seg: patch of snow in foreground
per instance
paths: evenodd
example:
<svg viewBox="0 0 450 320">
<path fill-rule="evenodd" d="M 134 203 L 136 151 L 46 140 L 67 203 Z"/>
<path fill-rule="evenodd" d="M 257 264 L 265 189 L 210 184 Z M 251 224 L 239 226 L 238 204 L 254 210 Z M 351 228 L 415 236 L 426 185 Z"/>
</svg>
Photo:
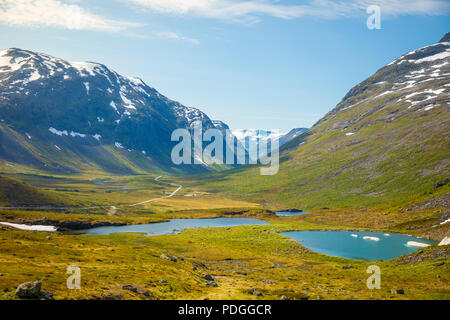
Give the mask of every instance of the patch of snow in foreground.
<svg viewBox="0 0 450 320">
<path fill-rule="evenodd" d="M 444 237 L 440 243 L 439 242 L 439 246 L 448 245 L 450 245 L 450 237 Z"/>
<path fill-rule="evenodd" d="M 345 134 L 347 135 L 345 136 L 351 136 L 355 134 L 356 133 L 350 132 Z"/>
<path fill-rule="evenodd" d="M 31 225 L 17 224 L 4 222 L 0 222 L 0 224 L 8 226 L 22 230 L 37 231 L 51 232 L 55 232 L 57 231 L 56 227 L 52 226 L 36 225 Z"/>
<path fill-rule="evenodd" d="M 351 234 L 352 237 L 357 238 L 359 236 L 356 234 Z"/>
<path fill-rule="evenodd" d="M 381 240 L 377 237 L 365 236 L 362 238 L 365 240 L 379 241 Z"/>
<path fill-rule="evenodd" d="M 124 148 L 121 143 L 117 142 L 115 142 L 115 147 L 118 148 L 123 149 Z"/>
<path fill-rule="evenodd" d="M 449 222 L 450 222 L 450 219 L 448 219 L 443 222 L 439 224 L 441 225 L 445 224 Z"/>
<path fill-rule="evenodd" d="M 410 247 L 412 246 L 419 247 L 426 247 L 430 246 L 429 244 L 417 242 L 415 241 L 408 241 L 406 245 Z"/>
</svg>

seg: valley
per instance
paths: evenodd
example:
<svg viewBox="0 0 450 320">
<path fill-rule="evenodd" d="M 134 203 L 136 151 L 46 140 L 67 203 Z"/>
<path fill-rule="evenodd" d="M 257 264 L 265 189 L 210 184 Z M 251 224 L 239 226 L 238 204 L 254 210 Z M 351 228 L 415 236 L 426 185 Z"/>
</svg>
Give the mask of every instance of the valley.
<svg viewBox="0 0 450 320">
<path fill-rule="evenodd" d="M 383 290 L 368 290 L 365 283 L 367 278 L 366 269 L 375 262 L 334 257 L 314 252 L 281 234 L 288 231 L 315 230 L 360 230 L 410 234 L 439 241 L 448 231 L 448 225 L 439 225 L 442 215 L 431 209 L 400 213 L 397 208 L 385 207 L 326 209 L 312 210 L 311 214 L 288 217 L 281 217 L 258 204 L 225 198 L 221 195 L 208 193 L 183 182 L 183 189 L 171 197 L 137 206 L 129 206 L 137 199 L 172 194 L 175 186 L 157 183 L 154 176 L 110 177 L 106 186 L 97 185 L 82 177 L 60 177 L 51 179 L 34 175 L 20 174 L 22 180 L 31 182 L 79 206 L 48 209 L 0 209 L 0 221 L 26 224 L 55 225 L 62 231 L 54 233 L 23 231 L 0 225 L 2 242 L 0 262 L 2 278 L 0 292 L 2 299 L 15 299 L 14 290 L 18 283 L 41 278 L 44 289 L 53 293 L 56 299 L 305 299 L 448 299 L 449 266 L 448 261 L 450 252 L 447 245 L 421 248 L 414 254 L 376 263 L 383 271 Z M 166 221 L 170 219 L 197 219 L 201 218 L 255 218 L 265 221 L 268 225 L 215 228 L 187 229 L 177 234 L 150 236 L 139 233 L 113 233 L 109 235 L 80 235 L 71 231 L 97 226 L 142 224 Z M 66 277 L 65 270 L 69 264 L 80 266 L 82 274 L 82 289 L 68 290 L 65 283 Z M 170 183 L 179 183 L 178 177 L 164 177 L 160 179 Z M 104 206 L 88 209 L 82 207 L 101 202 Z M 118 209 L 109 215 L 111 204 Z M 398 289 L 404 290 L 405 294 L 396 294 Z M 135 291 L 125 289 L 130 284 Z"/>
<path fill-rule="evenodd" d="M 321 300 L 326 299 L 450 299 L 449 185 L 450 71 L 450 39 L 448 33 L 441 41 L 404 54 L 350 90 L 339 103 L 310 129 L 295 129 L 281 138 L 279 174 L 263 176 L 258 165 L 231 166 L 220 164 L 176 165 L 170 161 L 171 131 L 177 128 L 193 130 L 193 123 L 198 120 L 206 128 L 226 129 L 227 125 L 209 117 L 198 109 L 187 107 L 165 97 L 139 79 L 124 77 L 99 63 L 75 63 L 21 49 L 1 50 L 0 81 L 0 223 L 0 246 L 0 300 L 15 300 L 17 286 L 27 281 L 41 281 L 43 289 L 52 293 L 52 299 L 108 300 L 231 299 Z M 345 252 L 344 258 L 332 254 L 334 249 L 313 251 L 318 239 L 301 237 L 304 231 L 333 235 L 345 250 L 347 242 L 358 254 Z M 81 289 L 68 289 L 66 269 L 75 265 L 81 269 Z M 381 289 L 368 289 L 368 267 L 376 265 L 382 272 Z M 55 232 L 21 230 L 10 224 L 50 226 L 58 228 Z M 236 131 L 237 139 L 262 132 Z M 278 211 L 309 212 L 296 215 L 277 215 Z M 388 253 L 393 240 L 398 251 Z M 168 225 L 164 232 L 148 232 Z"/>
</svg>

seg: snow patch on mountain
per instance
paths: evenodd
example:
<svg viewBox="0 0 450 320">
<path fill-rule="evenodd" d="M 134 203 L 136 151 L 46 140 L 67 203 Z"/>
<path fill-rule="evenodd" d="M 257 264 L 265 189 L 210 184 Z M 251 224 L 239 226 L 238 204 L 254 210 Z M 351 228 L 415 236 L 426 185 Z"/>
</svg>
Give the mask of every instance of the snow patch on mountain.
<svg viewBox="0 0 450 320">
<path fill-rule="evenodd" d="M 70 62 L 71 66 L 77 70 L 81 76 L 96 76 L 97 74 L 95 71 L 98 66 L 98 64 L 90 62 Z"/>
<path fill-rule="evenodd" d="M 59 136 L 64 136 L 79 137 L 84 138 L 88 135 L 80 133 L 72 131 L 70 131 L 70 133 L 66 130 L 59 130 L 52 127 L 50 127 L 49 130 L 52 133 Z"/>
<path fill-rule="evenodd" d="M 85 90 L 86 88 L 87 95 L 89 95 L 90 85 L 89 87 L 89 82 L 84 82 Z"/>
<path fill-rule="evenodd" d="M 444 52 L 443 52 L 430 56 L 414 61 L 414 63 L 418 64 L 419 63 L 428 62 L 432 61 L 446 59 L 444 58 L 450 57 L 450 50 L 448 49 Z"/>
<path fill-rule="evenodd" d="M 59 136 L 68 135 L 68 132 L 65 130 L 61 131 L 56 129 L 52 127 L 50 127 L 49 130 L 50 132 Z"/>
</svg>

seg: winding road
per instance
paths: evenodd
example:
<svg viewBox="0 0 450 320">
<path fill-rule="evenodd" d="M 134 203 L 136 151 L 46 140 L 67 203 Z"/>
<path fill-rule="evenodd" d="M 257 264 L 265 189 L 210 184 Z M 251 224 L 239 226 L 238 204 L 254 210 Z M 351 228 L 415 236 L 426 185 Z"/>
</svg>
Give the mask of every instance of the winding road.
<svg viewBox="0 0 450 320">
<path fill-rule="evenodd" d="M 166 182 L 162 182 L 158 180 L 163 176 L 159 176 L 154 179 L 154 180 L 160 183 L 164 183 L 168 185 L 177 186 L 177 189 L 170 194 L 171 195 L 156 198 L 148 200 L 138 203 L 130 205 L 128 206 L 132 207 L 144 204 L 158 200 L 163 199 L 170 198 L 174 196 L 178 191 L 182 189 L 183 186 L 182 185 L 178 185 Z"/>
<path fill-rule="evenodd" d="M 117 206 L 108 206 L 103 205 L 103 206 L 80 207 L 58 207 L 44 206 L 22 207 L 0 207 L 0 209 L 6 210 L 21 209 L 54 210 L 58 210 L 81 209 L 97 209 L 101 208 L 110 207 L 111 213 L 115 213 L 117 210 Z M 129 205 L 121 205 L 124 206 L 132 207 L 136 206 L 159 200 L 173 197 L 177 192 L 184 187 L 181 185 L 160 181 L 158 180 L 163 176 L 157 176 L 154 180 L 161 184 L 165 184 L 178 187 L 172 193 L 166 196 L 151 199 L 141 202 Z"/>
</svg>

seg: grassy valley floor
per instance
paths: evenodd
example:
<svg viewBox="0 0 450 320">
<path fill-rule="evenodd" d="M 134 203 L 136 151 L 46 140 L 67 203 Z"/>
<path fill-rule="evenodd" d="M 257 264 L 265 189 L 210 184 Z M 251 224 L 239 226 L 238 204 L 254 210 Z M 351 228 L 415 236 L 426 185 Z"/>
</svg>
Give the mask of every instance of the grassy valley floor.
<svg viewBox="0 0 450 320">
<path fill-rule="evenodd" d="M 132 233 L 113 234 L 106 236 L 78 235 L 72 232 L 48 233 L 16 230 L 5 226 L 0 226 L 0 299 L 16 299 L 14 292 L 19 284 L 27 281 L 42 280 L 43 290 L 53 291 L 55 299 L 307 299 L 450 299 L 450 246 L 434 246 L 418 250 L 415 254 L 388 261 L 370 262 L 333 257 L 310 251 L 295 241 L 278 233 L 296 230 L 365 230 L 404 233 L 440 241 L 449 231 L 448 224 L 438 225 L 446 208 L 438 209 L 420 208 L 413 211 L 385 207 L 334 209 L 316 209 L 309 215 L 293 217 L 280 217 L 254 203 L 230 199 L 185 185 L 175 196 L 130 208 L 131 203 L 170 194 L 175 186 L 155 182 L 155 176 L 117 177 L 103 177 L 106 186 L 95 184 L 85 177 L 57 177 L 50 179 L 37 175 L 20 175 L 22 180 L 70 200 L 78 206 L 53 209 L 0 209 L 0 221 L 24 223 L 90 222 L 93 226 L 97 223 L 121 223 L 130 224 L 160 222 L 172 218 L 249 217 L 265 220 L 270 225 L 186 230 L 177 235 L 149 236 Z M 366 285 L 367 267 L 375 264 L 381 268 L 381 290 L 369 290 Z M 81 267 L 81 290 L 68 290 L 66 270 L 71 264 Z M 162 182 L 177 183 L 174 178 L 161 178 Z M 100 203 L 98 208 L 86 209 L 82 207 Z M 212 276 L 217 286 L 212 286 L 210 281 L 206 275 Z M 113 204 L 117 210 L 111 211 Z"/>
</svg>

